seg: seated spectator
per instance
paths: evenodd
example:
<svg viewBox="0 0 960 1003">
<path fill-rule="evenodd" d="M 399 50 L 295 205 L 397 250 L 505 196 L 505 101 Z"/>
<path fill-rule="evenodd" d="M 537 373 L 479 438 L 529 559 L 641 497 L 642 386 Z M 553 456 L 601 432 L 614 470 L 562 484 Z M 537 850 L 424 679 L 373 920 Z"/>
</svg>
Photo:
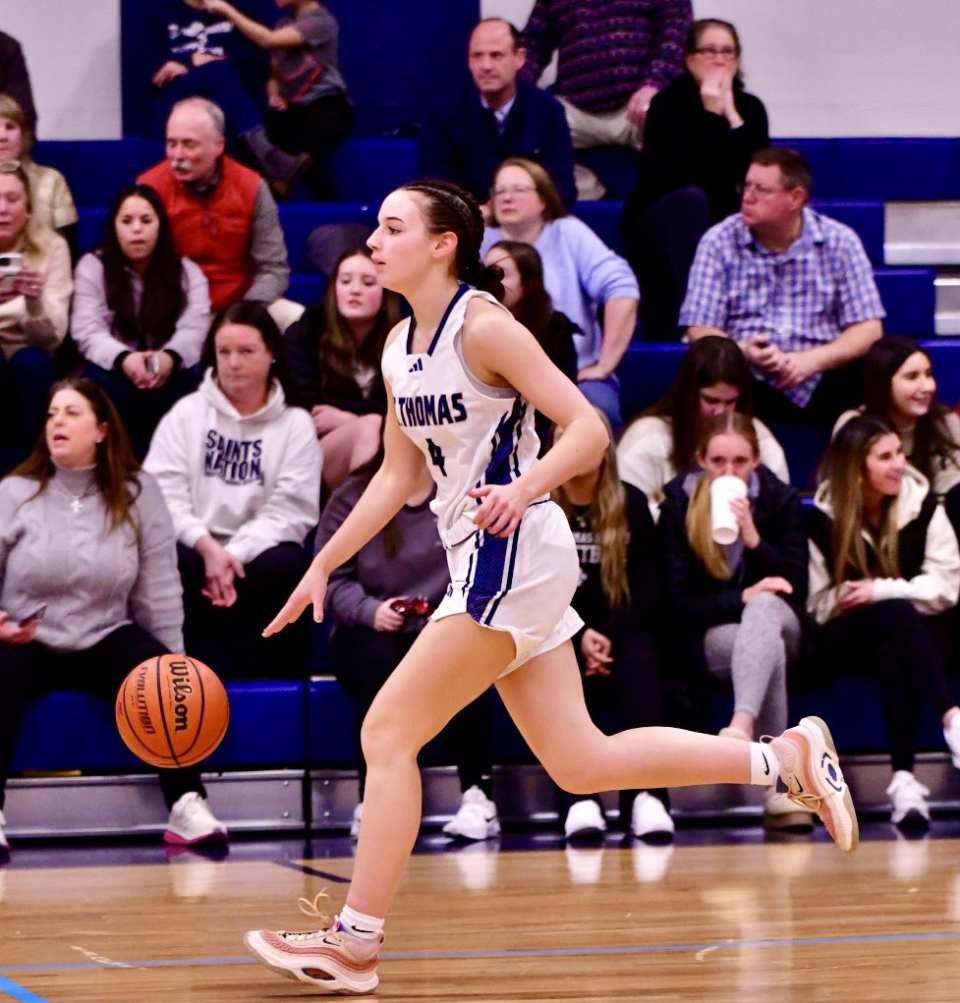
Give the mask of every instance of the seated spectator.
<svg viewBox="0 0 960 1003">
<path fill-rule="evenodd" d="M 707 229 L 740 209 L 740 192 L 752 155 L 770 145 L 767 114 L 762 102 L 744 90 L 741 72 L 739 35 L 731 23 L 711 18 L 695 21 L 685 43 L 685 72 L 653 97 L 644 128 L 640 180 L 623 213 L 623 237 L 626 255 L 638 276 L 641 288 L 641 313 L 645 340 L 672 340 L 678 338 L 677 321 L 697 246 Z"/>
<path fill-rule="evenodd" d="M 301 403 L 309 407 L 324 452 L 323 485 L 330 492 L 351 472 L 370 460 L 378 450 L 387 397 L 380 369 L 380 358 L 386 336 L 400 318 L 400 297 L 380 286 L 368 247 L 357 247 L 341 255 L 323 300 L 313 305 L 285 334 L 287 354 Z"/>
<path fill-rule="evenodd" d="M 539 252 L 529 244 L 502 239 L 486 252 L 484 263 L 489 266 L 496 265 L 503 271 L 502 283 L 504 291 L 503 305 L 507 307 L 516 319 L 532 333 L 553 363 L 574 383 L 577 378 L 577 360 L 574 336 L 581 333 L 570 319 L 555 309 L 544 285 L 543 267 Z M 541 455 L 545 452 L 551 427 L 550 420 L 538 410 L 536 417 L 536 429 L 541 442 Z"/>
<path fill-rule="evenodd" d="M 626 428 L 617 448 L 620 477 L 645 493 L 656 521 L 667 481 L 696 469 L 696 453 L 704 424 L 713 417 L 735 411 L 751 417 L 753 397 L 749 369 L 741 351 L 729 339 L 710 336 L 693 343 L 683 355 L 676 377 L 662 397 Z M 790 479 L 784 451 L 769 429 L 754 417 L 753 426 L 759 446 L 761 463 L 785 483 Z"/>
<path fill-rule="evenodd" d="M 627 0 L 613 4 L 599 4 L 576 0 L 536 0 L 520 40 L 529 55 L 522 76 L 535 83 L 557 52 L 557 78 L 551 89 L 564 105 L 575 149 L 608 145 L 639 147 L 650 103 L 657 92 L 681 73 L 684 40 L 691 24 L 691 0 Z M 577 167 L 577 182 L 580 198 L 602 198 L 604 191 L 596 176 Z"/>
<path fill-rule="evenodd" d="M 295 170 L 283 180 L 278 196 L 283 197 L 289 192 L 301 170 L 306 170 L 316 158 L 309 179 L 313 198 L 334 198 L 331 171 L 322 161 L 351 134 L 353 126 L 353 111 L 339 66 L 339 25 L 330 10 L 315 0 L 283 0 L 279 5 L 286 14 L 272 29 L 247 16 L 226 0 L 186 0 L 191 6 L 226 17 L 253 43 L 269 52 L 271 61 L 270 76 L 266 84 L 269 108 L 265 122 L 267 134 L 245 134 L 247 142 L 264 164 L 277 157 L 270 140 L 289 154 L 299 154 Z"/>
<path fill-rule="evenodd" d="M 355 721 L 358 746 L 361 724 L 378 693 L 408 652 L 448 588 L 449 574 L 445 554 L 437 533 L 437 520 L 429 505 L 436 491 L 428 467 L 423 463 L 416 489 L 393 519 L 349 560 L 331 574 L 323 607 L 332 624 L 330 651 L 334 674 L 355 703 Z M 500 834 L 500 825 L 492 794 L 492 719 L 489 691 L 454 716 L 442 732 L 452 751 L 462 790 L 462 803 L 454 818 L 444 826 L 444 833 L 464 840 L 483 840 Z M 345 481 L 324 508 L 316 538 L 317 552 L 329 539 L 353 509 L 380 464 L 382 453 Z M 359 766 L 359 801 L 354 812 L 350 836 L 359 835 L 366 781 L 366 766 L 361 755 Z"/>
<path fill-rule="evenodd" d="M 610 442 L 592 470 L 568 480 L 553 493 L 553 499 L 565 512 L 577 547 L 581 574 L 572 603 L 585 625 L 572 639 L 591 716 L 598 723 L 603 703 L 618 708 L 618 729 L 665 725 L 658 640 L 660 596 L 659 559 L 655 528 L 644 493 L 620 482 L 612 436 Z M 619 816 L 621 828 L 639 838 L 671 839 L 674 831 L 665 791 L 620 791 Z M 598 797 L 581 798 L 554 787 L 567 839 L 576 839 L 605 832 L 607 826 Z"/>
<path fill-rule="evenodd" d="M 440 95 L 426 114 L 418 141 L 419 171 L 424 176 L 445 178 L 472 192 L 488 219 L 491 210 L 488 201 L 497 168 L 507 157 L 527 157 L 541 164 L 550 176 L 568 209 L 577 200 L 573 171 L 573 151 L 562 105 L 552 96 L 528 81 L 518 81 L 517 76 L 525 60 L 525 51 L 519 44 L 519 31 L 502 18 L 488 18 L 479 22 L 472 32 L 468 47 L 468 65 L 472 82 L 449 94 Z"/>
<path fill-rule="evenodd" d="M 28 178 L 24 168 L 17 162 L 0 162 L 0 259 L 8 258 L 0 276 L 0 407 L 4 408 L 3 427 L 8 430 L 3 471 L 26 456 L 44 426 L 47 391 L 57 377 L 53 354 L 67 333 L 72 280 L 69 249 L 65 241 L 34 217 Z"/>
<path fill-rule="evenodd" d="M 778 734 L 787 724 L 787 665 L 797 661 L 801 648 L 801 619 L 807 594 L 808 551 L 801 504 L 796 489 L 782 482 L 761 464 L 759 445 L 752 421 L 746 415 L 728 411 L 709 420 L 701 428 L 696 457 L 700 471 L 679 476 L 666 486 L 659 525 L 665 570 L 665 593 L 672 608 L 673 641 L 695 669 L 703 664 L 711 676 L 732 685 L 735 710 L 720 735 L 747 742 L 765 734 Z M 739 535 L 732 544 L 718 544 L 712 535 L 711 486 L 718 477 L 736 477 L 746 483 L 746 494 L 731 501 Z M 764 824 L 772 828 L 812 829 L 814 815 L 770 786 L 764 800 Z"/>
<path fill-rule="evenodd" d="M 177 252 L 198 264 L 208 279 L 212 311 L 217 312 L 240 300 L 263 302 L 283 330 L 301 315 L 304 308 L 281 297 L 288 285 L 290 272 L 285 242 L 276 204 L 265 180 L 224 153 L 224 117 L 221 108 L 204 98 L 189 98 L 175 105 L 168 120 L 166 143 L 167 159 L 142 174 L 137 180 L 156 189 L 165 203 Z"/>
<path fill-rule="evenodd" d="M 140 472 L 115 409 L 104 391 L 87 379 L 58 382 L 50 396 L 46 428 L 27 460 L 0 483 L 0 858 L 10 851 L 3 833 L 4 792 L 27 705 L 43 693 L 66 688 L 88 690 L 114 702 L 119 686 L 134 665 L 165 652 L 183 652 L 183 612 L 173 530 L 162 495 L 152 477 Z M 208 808 L 198 766 L 160 770 L 160 783 L 170 814 L 165 841 L 179 844 L 226 839 L 226 831 Z"/>
<path fill-rule="evenodd" d="M 83 257 L 76 268 L 71 334 L 87 364 L 84 373 L 105 388 L 111 396 L 125 424 L 138 458 L 144 457 L 157 422 L 177 400 L 196 389 L 200 377 L 199 358 L 210 320 L 208 283 L 199 266 L 177 254 L 166 212 L 158 194 L 147 185 L 135 184 L 120 192 L 110 209 L 102 248 Z"/>
<path fill-rule="evenodd" d="M 941 719 L 954 766 L 960 767 L 960 713 L 947 678 L 939 641 L 939 614 L 955 607 L 960 593 L 960 558 L 956 535 L 924 476 L 907 464 L 899 436 L 881 419 L 867 414 L 852 418 L 838 430 L 826 452 L 810 524 L 810 582 L 809 609 L 820 625 L 812 663 L 828 676 L 856 673 L 868 676 L 880 689 L 894 775 L 887 791 L 892 803 L 891 822 L 903 829 L 925 829 L 929 823 L 928 790 L 913 775 L 917 738 L 917 718 L 921 700 L 930 704 Z"/>
<path fill-rule="evenodd" d="M 945 502 L 947 511 L 955 528 L 954 513 L 960 506 L 960 491 L 955 490 L 960 483 L 960 417 L 934 396 L 937 388 L 930 357 L 914 340 L 900 336 L 886 336 L 872 345 L 863 361 L 863 407 L 845 412 L 838 421 L 837 429 L 856 414 L 866 412 L 884 419 L 899 435 L 908 462 L 927 479 L 934 494 Z"/>
<path fill-rule="evenodd" d="M 224 13 L 206 10 L 194 0 L 153 0 L 144 11 L 147 41 L 157 51 L 154 59 L 146 64 L 149 69 L 158 66 L 150 80 L 157 93 L 154 107 L 155 131 L 161 134 L 172 107 L 184 98 L 206 97 L 223 109 L 231 137 L 239 137 L 255 158 L 278 197 L 284 197 L 309 165 L 309 160 L 291 155 L 276 147 L 267 134 L 261 103 L 254 99 L 245 81 L 262 78 L 264 69 L 244 48 L 251 48 Z"/>
<path fill-rule="evenodd" d="M 307 620 L 273 639 L 263 639 L 260 632 L 273 617 L 278 597 L 288 594 L 307 568 L 303 540 L 319 519 L 321 453 L 309 414 L 286 403 L 291 387 L 282 339 L 274 322 L 262 304 L 241 302 L 228 307 L 213 322 L 201 359 L 208 369 L 199 390 L 180 400 L 159 423 L 144 465 L 156 478 L 172 515 L 184 592 L 185 632 L 189 650 L 217 664 L 228 657 L 224 670 L 230 675 L 299 675 L 305 663 Z"/>
<path fill-rule="evenodd" d="M 579 329 L 575 337 L 578 366 L 577 380 L 584 395 L 605 413 L 613 426 L 621 425 L 619 385 L 615 370 L 632 337 L 636 321 L 639 291 L 635 277 L 626 261 L 609 249 L 585 223 L 568 214 L 547 172 L 539 165 L 522 158 L 509 158 L 496 173 L 493 202 L 495 226 L 487 229 L 481 249 L 482 256 L 502 238 L 534 245 L 542 259 L 545 286 L 555 308 L 567 316 Z M 602 327 L 598 313 L 603 308 Z"/>
<path fill-rule="evenodd" d="M 76 255 L 78 236 L 78 215 L 71 191 L 64 176 L 54 168 L 35 163 L 30 155 L 34 140 L 34 135 L 28 124 L 28 119 L 18 102 L 8 95 L 0 92 L 0 160 L 20 161 L 26 173 L 30 187 L 32 210 L 40 224 L 54 230 L 67 241 L 72 253 Z"/>
<path fill-rule="evenodd" d="M 0 31 L 0 93 L 10 96 L 23 111 L 27 128 L 32 134 L 36 134 L 37 118 L 30 78 L 20 43 L 10 35 Z"/>
<path fill-rule="evenodd" d="M 769 148 L 754 155 L 746 176 L 740 212 L 707 231 L 697 250 L 679 320 L 692 341 L 709 334 L 729 336 L 739 344 L 756 375 L 756 412 L 766 421 L 776 420 L 829 429 L 843 409 L 856 403 L 858 370 L 852 366 L 881 335 L 884 313 L 869 260 L 857 235 L 848 227 L 806 207 L 813 179 L 805 157 L 789 149 Z"/>
</svg>

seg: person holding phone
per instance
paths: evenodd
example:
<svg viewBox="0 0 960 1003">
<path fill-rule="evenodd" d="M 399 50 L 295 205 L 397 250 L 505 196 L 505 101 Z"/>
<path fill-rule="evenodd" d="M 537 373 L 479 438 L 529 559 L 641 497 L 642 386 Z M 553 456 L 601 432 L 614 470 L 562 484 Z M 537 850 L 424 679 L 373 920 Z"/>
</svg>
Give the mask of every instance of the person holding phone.
<svg viewBox="0 0 960 1003">
<path fill-rule="evenodd" d="M 45 430 L 27 460 L 0 482 L 0 859 L 10 852 L 4 833 L 4 793 L 27 704 L 39 695 L 59 688 L 84 689 L 112 701 L 130 669 L 145 659 L 168 652 L 183 652 L 183 610 L 171 519 L 155 480 L 140 470 L 117 413 L 108 396 L 92 380 L 72 379 L 56 384 L 49 397 Z M 198 767 L 160 771 L 161 788 L 170 812 L 165 841 L 185 845 L 226 838 L 226 831 L 207 806 Z"/>
<path fill-rule="evenodd" d="M 34 212 L 27 172 L 19 162 L 0 160 L 0 258 L 7 258 L 6 274 L 0 287 L 0 419 L 0 473 L 5 472 L 27 455 L 44 425 L 46 393 L 56 377 L 54 353 L 67 333 L 70 297 L 73 289 L 69 249 L 64 239 L 42 223 Z"/>
<path fill-rule="evenodd" d="M 72 313 L 72 336 L 87 363 L 84 372 L 107 390 L 123 418 L 138 458 L 144 458 L 157 423 L 176 401 L 196 389 L 202 375 L 199 360 L 210 319 L 209 283 L 197 264 L 176 252 L 169 218 L 161 198 L 151 186 L 136 183 L 122 189 L 112 203 L 101 247 L 85 255 L 77 265 Z"/>
</svg>

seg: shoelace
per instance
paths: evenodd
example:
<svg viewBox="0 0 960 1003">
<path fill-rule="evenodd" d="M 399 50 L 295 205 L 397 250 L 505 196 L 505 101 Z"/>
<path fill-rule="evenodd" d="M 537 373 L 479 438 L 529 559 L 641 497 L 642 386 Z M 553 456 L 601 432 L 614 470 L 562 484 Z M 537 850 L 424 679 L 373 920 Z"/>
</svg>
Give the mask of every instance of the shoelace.
<svg viewBox="0 0 960 1003">
<path fill-rule="evenodd" d="M 312 918 L 318 918 L 323 925 L 321 929 L 301 932 L 285 932 L 281 934 L 285 939 L 292 941 L 302 941 L 314 938 L 329 931 L 332 925 L 330 917 L 320 910 L 319 906 L 322 899 L 330 900 L 330 896 L 323 887 L 312 900 L 302 897 L 298 898 L 297 905 L 301 912 Z"/>
</svg>

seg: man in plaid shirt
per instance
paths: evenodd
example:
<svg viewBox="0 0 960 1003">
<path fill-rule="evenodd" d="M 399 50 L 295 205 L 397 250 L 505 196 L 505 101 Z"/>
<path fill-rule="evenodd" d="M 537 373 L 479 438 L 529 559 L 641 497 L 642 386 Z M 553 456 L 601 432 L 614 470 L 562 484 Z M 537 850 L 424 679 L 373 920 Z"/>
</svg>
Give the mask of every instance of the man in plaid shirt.
<svg viewBox="0 0 960 1003">
<path fill-rule="evenodd" d="M 703 236 L 693 264 L 679 321 L 691 340 L 708 335 L 723 335 L 737 340 L 758 379 L 757 409 L 760 416 L 819 425 L 830 424 L 845 406 L 859 402 L 843 400 L 851 390 L 858 395 L 848 364 L 864 355 L 872 343 L 882 336 L 883 309 L 869 260 L 857 235 L 848 227 L 807 207 L 812 176 L 805 158 L 793 150 L 771 147 L 756 154 L 746 175 L 740 213 L 730 216 Z"/>
</svg>

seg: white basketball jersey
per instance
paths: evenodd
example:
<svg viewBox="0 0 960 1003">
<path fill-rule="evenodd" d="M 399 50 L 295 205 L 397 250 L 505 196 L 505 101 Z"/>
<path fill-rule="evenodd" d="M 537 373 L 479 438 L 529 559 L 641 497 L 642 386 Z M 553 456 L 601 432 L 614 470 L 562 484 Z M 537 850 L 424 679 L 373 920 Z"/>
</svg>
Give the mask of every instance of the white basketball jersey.
<svg viewBox="0 0 960 1003">
<path fill-rule="evenodd" d="M 471 299 L 479 297 L 504 309 L 491 295 L 462 284 L 446 311 L 426 353 L 411 352 L 416 319 L 409 321 L 383 354 L 382 372 L 393 393 L 396 417 L 401 427 L 424 454 L 438 489 L 431 507 L 437 517 L 441 537 L 446 547 L 453 547 L 477 531 L 471 517 L 483 500 L 469 497 L 467 492 L 484 484 L 506 484 L 520 477 L 537 459 L 540 444 L 534 427 L 534 408 L 517 390 L 486 385 L 469 372 L 463 358 L 461 340 L 465 311 Z"/>
</svg>

